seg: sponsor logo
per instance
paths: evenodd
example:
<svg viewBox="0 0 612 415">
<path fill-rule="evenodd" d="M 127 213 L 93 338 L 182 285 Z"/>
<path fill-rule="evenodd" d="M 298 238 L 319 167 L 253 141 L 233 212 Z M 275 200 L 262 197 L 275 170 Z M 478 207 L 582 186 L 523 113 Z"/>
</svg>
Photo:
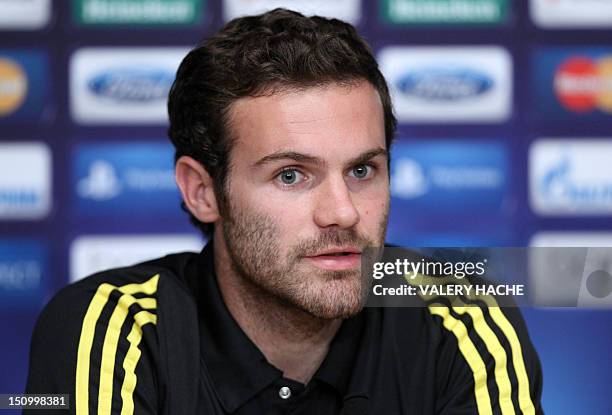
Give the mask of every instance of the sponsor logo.
<svg viewBox="0 0 612 415">
<path fill-rule="evenodd" d="M 504 0 L 392 0 L 385 0 L 382 4 L 384 17 L 390 22 L 404 24 L 441 24 L 498 23 L 504 21 L 507 15 L 508 1 Z"/>
<path fill-rule="evenodd" d="M 118 103 L 127 102 L 149 102 L 166 99 L 171 85 L 174 79 L 173 74 L 162 70 L 148 70 L 122 69 L 118 69 L 100 73 L 94 76 L 88 84 L 90 92 L 97 96 L 107 98 Z"/>
<path fill-rule="evenodd" d="M 79 213 L 85 216 L 106 216 L 110 214 L 121 216 L 127 215 L 131 212 L 137 212 L 138 216 L 173 213 L 180 215 L 179 203 L 180 197 L 174 180 L 173 149 L 171 145 L 159 142 L 148 143 L 89 144 L 79 147 L 76 154 L 74 183 L 76 207 Z M 134 206 L 147 206 L 146 210 L 135 209 Z"/>
<path fill-rule="evenodd" d="M 47 99 L 48 77 L 46 59 L 42 53 L 31 51 L 0 50 L 0 122 L 9 121 L 38 120 L 42 113 Z"/>
<path fill-rule="evenodd" d="M 530 0 L 530 10 L 533 21 L 539 26 L 546 28 L 597 28 L 612 27 L 612 3 L 607 0 Z"/>
<path fill-rule="evenodd" d="M 530 88 L 532 95 L 533 108 L 537 108 L 537 112 L 533 112 L 532 116 L 536 122 L 557 122 L 561 123 L 578 122 L 609 122 L 612 111 L 612 48 L 594 47 L 567 48 L 561 47 L 547 47 L 534 50 L 532 61 L 532 72 Z"/>
<path fill-rule="evenodd" d="M 127 266 L 176 252 L 182 252 L 187 251 L 198 252 L 202 249 L 203 243 L 202 239 L 198 236 L 190 234 L 168 234 L 162 235 L 155 234 L 151 235 L 119 235 L 81 236 L 73 241 L 70 248 L 70 278 L 72 282 L 97 272 L 112 268 Z"/>
<path fill-rule="evenodd" d="M 46 247 L 41 241 L 25 239 L 5 239 L 0 239 L 0 308 L 20 309 L 27 308 L 37 308 L 42 304 L 45 292 L 45 288 L 48 284 L 49 279 Z"/>
<path fill-rule="evenodd" d="M 535 212 L 544 215 L 612 215 L 612 171 L 609 161 L 612 156 L 612 140 L 539 140 L 534 143 L 530 150 L 530 200 L 532 208 Z"/>
<path fill-rule="evenodd" d="M 361 0 L 311 0 L 307 1 L 295 0 L 223 0 L 223 10 L 225 22 L 240 16 L 257 14 L 280 7 L 291 9 L 306 15 L 318 15 L 333 18 L 337 18 L 355 24 L 361 19 Z"/>
<path fill-rule="evenodd" d="M 421 98 L 426 100 L 443 102 L 446 101 L 459 101 L 472 98 L 487 93 L 493 86 L 493 80 L 485 74 L 468 69 L 459 69 L 455 70 L 435 68 L 432 68 L 408 73 L 397 81 L 397 87 L 403 94 Z"/>
<path fill-rule="evenodd" d="M 394 149 L 394 155 L 391 171 L 391 195 L 402 204 L 402 211 L 407 205 L 413 212 L 421 209 L 456 212 L 458 208 L 465 207 L 482 211 L 499 209 L 507 190 L 508 169 L 507 150 L 503 146 L 493 143 L 459 143 L 445 142 L 429 143 L 423 142 L 403 143 L 399 141 Z"/>
<path fill-rule="evenodd" d="M 408 246 L 492 246 L 512 243 L 514 235 L 510 221 L 498 219 L 506 213 L 507 206 L 514 204 L 510 188 L 509 154 L 507 147 L 499 142 L 464 140 L 451 141 L 411 140 L 403 141 L 400 137 L 394 145 L 391 169 L 391 205 L 387 238 L 391 242 Z M 478 217 L 478 221 L 473 221 L 474 215 Z"/>
<path fill-rule="evenodd" d="M 383 72 L 389 83 L 397 116 L 401 122 L 501 122 L 510 117 L 512 105 L 512 66 L 510 56 L 504 49 L 495 47 L 392 47 L 381 50 L 379 61 Z"/>
<path fill-rule="evenodd" d="M 90 166 L 88 174 L 78 182 L 77 191 L 78 195 L 83 198 L 87 198 L 95 200 L 108 200 L 118 196 L 122 190 L 115 169 L 112 164 L 103 160 L 94 160 Z"/>
<path fill-rule="evenodd" d="M 554 90 L 556 95 L 563 107 L 571 111 L 581 113 L 590 112 L 596 109 L 612 114 L 612 54 L 597 59 L 593 59 L 587 56 L 573 56 L 561 63 L 554 75 Z"/>
<path fill-rule="evenodd" d="M 51 0 L 0 0 L 0 10 L 3 10 L 0 14 L 0 29 L 34 30 L 42 28 L 48 24 L 50 18 L 51 4 Z"/>
<path fill-rule="evenodd" d="M 0 219 L 14 219 L 18 220 L 33 219 L 41 219 L 49 213 L 51 206 L 51 155 L 47 146 L 41 143 L 0 143 Z"/>
<path fill-rule="evenodd" d="M 397 197 L 407 199 L 420 197 L 429 191 L 430 187 L 429 181 L 426 178 L 422 166 L 416 161 L 410 158 L 403 158 L 395 164 L 395 168 L 391 184 L 392 194 Z"/>
<path fill-rule="evenodd" d="M 0 116 L 6 116 L 16 111 L 24 102 L 27 92 L 28 87 L 27 76 L 19 63 L 12 59 L 0 57 Z"/>
<path fill-rule="evenodd" d="M 77 51 L 73 56 L 71 62 L 71 110 L 73 118 L 79 123 L 88 124 L 107 124 L 111 123 L 124 124 L 164 124 L 167 120 L 166 106 L 167 96 L 175 76 L 176 69 L 188 50 L 181 48 L 88 48 Z"/>
<path fill-rule="evenodd" d="M 78 23 L 83 24 L 152 24 L 156 25 L 167 24 L 183 24 L 187 25 L 197 23 L 201 20 L 202 6 L 203 0 L 72 0 L 75 8 L 75 16 Z"/>
</svg>

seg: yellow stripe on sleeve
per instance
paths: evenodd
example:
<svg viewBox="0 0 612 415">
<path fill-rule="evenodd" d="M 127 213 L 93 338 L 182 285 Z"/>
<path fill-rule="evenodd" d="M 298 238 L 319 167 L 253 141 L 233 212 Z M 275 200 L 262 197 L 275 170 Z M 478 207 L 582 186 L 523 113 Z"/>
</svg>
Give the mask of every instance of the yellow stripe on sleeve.
<svg viewBox="0 0 612 415">
<path fill-rule="evenodd" d="M 492 415 L 492 408 L 487 383 L 487 369 L 482 358 L 468 335 L 467 329 L 463 323 L 451 315 L 448 307 L 438 304 L 433 304 L 428 307 L 432 314 L 442 317 L 444 327 L 455 335 L 457 340 L 459 349 L 473 373 L 474 383 L 474 391 L 479 415 Z"/>
<path fill-rule="evenodd" d="M 518 398 L 521 411 L 524 415 L 535 415 L 535 408 L 531 399 L 530 394 L 529 380 L 527 374 L 523 357 L 521 345 L 515 330 L 511 324 L 497 305 L 488 308 L 492 318 L 499 327 L 509 341 L 511 347 L 513 363 L 518 381 Z"/>
<path fill-rule="evenodd" d="M 489 295 L 476 295 L 471 293 L 467 297 L 470 301 L 479 300 L 485 303 L 493 321 L 499 328 L 509 342 L 512 355 L 512 362 L 517 376 L 518 386 L 518 397 L 520 409 L 523 415 L 535 415 L 535 408 L 530 393 L 529 378 L 528 378 L 522 351 L 522 346 L 514 328 L 505 315 L 494 297 Z M 415 285 L 422 284 L 426 285 L 435 284 L 459 284 L 468 285 L 469 281 L 455 279 L 451 277 L 440 278 L 427 276 L 419 273 L 414 279 L 406 278 L 410 284 Z M 459 296 L 447 296 L 453 305 L 461 302 Z M 436 296 L 422 296 L 424 300 L 433 300 Z M 480 309 L 478 305 L 471 305 L 466 308 Z"/>
<path fill-rule="evenodd" d="M 535 415 L 535 408 L 531 399 L 529 381 L 527 374 L 522 351 L 522 346 L 514 328 L 501 309 L 494 297 L 488 295 L 484 296 L 479 296 L 471 295 L 467 297 L 471 300 L 483 300 L 487 306 L 492 319 L 502 332 L 507 339 L 511 348 L 513 365 L 515 370 L 518 382 L 518 396 L 519 404 L 522 414 L 527 415 Z"/>
<path fill-rule="evenodd" d="M 110 294 L 116 287 L 106 283 L 99 286 L 89 306 L 84 318 L 79 343 L 77 357 L 76 379 L 75 392 L 75 407 L 77 415 L 87 415 L 89 410 L 89 380 L 90 356 L 95 330 L 95 326 Z"/>
<path fill-rule="evenodd" d="M 108 325 L 103 345 L 101 366 L 100 367 L 100 376 L 98 400 L 98 415 L 110 415 L 112 407 L 113 383 L 114 372 L 116 356 L 121 329 L 127 317 L 129 311 L 129 307 L 133 304 L 139 304 L 142 308 L 149 309 L 154 309 L 157 301 L 153 298 L 142 298 L 138 299 L 129 294 L 123 294 L 119 300 L 113 312 Z"/>
<path fill-rule="evenodd" d="M 479 307 L 475 306 L 453 306 L 453 310 L 459 314 L 468 313 L 472 319 L 474 327 L 476 332 L 486 345 L 487 349 L 494 359 L 495 363 L 495 378 L 499 392 L 499 400 L 501 411 L 503 415 L 515 415 L 514 406 L 511 399 L 511 386 L 507 369 L 507 356 L 503 347 L 495 334 L 487 324 L 482 311 Z"/>
<path fill-rule="evenodd" d="M 140 284 L 136 283 L 129 284 L 119 287 L 106 283 L 101 284 L 98 288 L 91 301 L 84 317 L 78 346 L 77 359 L 75 393 L 75 408 L 78 415 L 89 415 L 89 378 L 91 351 L 95 334 L 95 328 L 104 307 L 107 303 L 111 292 L 116 289 L 123 293 L 122 300 L 126 294 L 128 295 L 139 293 L 143 293 L 150 296 L 156 292 L 159 275 L 155 275 L 148 280 Z M 155 299 L 139 299 L 143 304 L 143 308 L 155 308 Z M 109 325 L 109 329 L 113 324 L 114 330 L 117 330 L 118 317 L 113 320 L 112 316 Z M 120 307 L 118 304 L 113 314 L 113 317 L 118 308 L 125 308 L 125 303 Z M 105 337 L 105 347 L 107 341 L 108 331 Z M 103 354 L 103 367 L 104 365 L 104 352 Z M 116 351 L 112 350 L 113 356 Z M 123 299 L 123 303 L 127 301 Z M 121 326 L 118 329 L 120 332 Z M 101 401 L 100 396 L 98 401 Z"/>
<path fill-rule="evenodd" d="M 130 344 L 130 346 L 123 363 L 123 367 L 125 372 L 125 377 L 121 388 L 122 406 L 121 415 L 133 415 L 134 411 L 133 393 L 136 387 L 137 381 L 135 370 L 141 355 L 139 346 L 142 336 L 142 327 L 147 324 L 157 324 L 157 316 L 147 311 L 141 311 L 135 315 L 135 321 L 127 338 Z"/>
</svg>

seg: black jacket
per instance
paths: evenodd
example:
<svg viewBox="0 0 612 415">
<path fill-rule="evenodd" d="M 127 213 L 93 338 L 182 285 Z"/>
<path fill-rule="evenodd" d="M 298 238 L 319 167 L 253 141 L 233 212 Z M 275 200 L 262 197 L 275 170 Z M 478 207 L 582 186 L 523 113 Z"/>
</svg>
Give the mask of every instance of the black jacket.
<svg viewBox="0 0 612 415">
<path fill-rule="evenodd" d="M 209 245 L 201 254 L 177 254 L 129 267 L 102 272 L 70 285 L 59 292 L 46 307 L 38 320 L 32 341 L 27 393 L 70 393 L 70 413 L 147 414 L 265 414 L 280 413 L 303 414 L 454 414 L 509 414 L 541 414 L 540 401 L 542 378 L 539 362 L 518 309 L 493 307 L 481 303 L 462 310 L 440 301 L 435 306 L 412 308 L 366 308 L 359 315 L 343 325 L 319 371 L 304 390 L 313 398 L 295 402 L 275 402 L 268 391 L 285 381 L 280 371 L 268 364 L 257 349 L 235 325 L 223 305 L 215 281 L 211 249 Z M 231 331 L 234 350 L 224 350 L 217 335 L 212 335 L 211 323 Z M 260 383 L 249 380 L 264 371 L 271 376 Z"/>
</svg>

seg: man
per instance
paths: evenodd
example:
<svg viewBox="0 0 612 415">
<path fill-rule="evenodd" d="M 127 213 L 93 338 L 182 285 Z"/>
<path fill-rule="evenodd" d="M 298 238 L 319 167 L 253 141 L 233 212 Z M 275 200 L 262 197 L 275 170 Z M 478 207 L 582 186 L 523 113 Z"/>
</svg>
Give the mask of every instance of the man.
<svg viewBox="0 0 612 415">
<path fill-rule="evenodd" d="M 487 307 L 467 327 L 442 308 L 364 308 L 371 281 L 362 277 L 359 266 L 367 248 L 383 246 L 389 206 L 389 150 L 395 128 L 388 88 L 368 47 L 349 24 L 278 9 L 262 15 L 235 19 L 187 56 L 181 64 L 169 98 L 170 137 L 176 148 L 176 179 L 190 217 L 210 239 L 202 253 L 173 255 L 127 268 L 99 273 L 64 289 L 49 304 L 39 319 L 32 343 L 28 393 L 69 393 L 73 398 L 71 411 L 81 414 L 498 414 L 540 414 L 541 377 L 538 360 L 517 310 L 504 310 L 504 327 L 490 323 Z M 493 348 L 489 336 L 499 339 Z"/>
</svg>

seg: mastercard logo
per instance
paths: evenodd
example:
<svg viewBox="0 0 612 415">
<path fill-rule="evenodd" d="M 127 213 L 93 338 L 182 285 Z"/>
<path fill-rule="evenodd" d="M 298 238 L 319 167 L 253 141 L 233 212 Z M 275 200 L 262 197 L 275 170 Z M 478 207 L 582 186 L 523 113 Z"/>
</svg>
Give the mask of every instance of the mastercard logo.
<svg viewBox="0 0 612 415">
<path fill-rule="evenodd" d="M 20 65 L 14 61 L 9 59 L 0 57 L 0 116 L 6 116 L 16 111 L 22 104 L 26 97 L 28 84 L 26 75 Z"/>
<path fill-rule="evenodd" d="M 564 61 L 557 70 L 554 77 L 554 87 L 555 93 L 561 104 L 568 110 L 580 113 L 587 113 L 597 109 L 612 114 L 612 55 L 596 59 L 580 56 L 575 56 Z"/>
<path fill-rule="evenodd" d="M 24 71 L 18 63 L 9 59 L 0 57 L 0 117 L 9 115 L 17 110 L 21 105 L 25 99 L 28 89 L 28 80 Z"/>
</svg>

